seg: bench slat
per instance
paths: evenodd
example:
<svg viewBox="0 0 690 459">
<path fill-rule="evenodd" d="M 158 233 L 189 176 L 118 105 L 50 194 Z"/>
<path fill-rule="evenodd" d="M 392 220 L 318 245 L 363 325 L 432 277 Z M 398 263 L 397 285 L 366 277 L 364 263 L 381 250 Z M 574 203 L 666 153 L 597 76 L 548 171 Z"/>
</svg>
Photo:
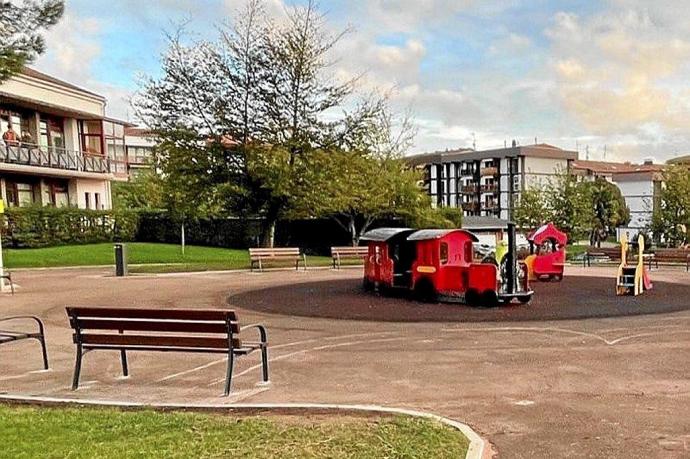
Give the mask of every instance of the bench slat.
<svg viewBox="0 0 690 459">
<path fill-rule="evenodd" d="M 69 316 L 96 318 L 145 319 L 180 320 L 203 321 L 224 321 L 228 319 L 235 322 L 237 318 L 234 310 L 210 309 L 149 309 L 127 308 L 108 308 L 86 307 L 67 307 L 67 312 Z"/>
<path fill-rule="evenodd" d="M 81 335 L 81 342 L 86 345 L 98 345 L 121 346 L 136 346 L 188 348 L 228 349 L 228 340 L 224 338 L 181 336 L 128 335 L 124 334 L 97 334 L 87 333 Z M 233 338 L 233 347 L 241 348 L 241 342 L 238 338 Z M 72 338 L 77 342 L 77 336 L 75 333 Z"/>
<path fill-rule="evenodd" d="M 173 321 L 131 320 L 127 319 L 121 320 L 110 318 L 105 319 L 95 318 L 86 318 L 88 319 L 77 318 L 79 328 L 83 330 L 112 330 L 145 331 L 178 332 L 227 334 L 227 328 L 226 323 L 217 321 L 213 322 Z M 237 322 L 233 321 L 230 325 L 232 333 L 239 333 L 239 326 Z"/>
</svg>

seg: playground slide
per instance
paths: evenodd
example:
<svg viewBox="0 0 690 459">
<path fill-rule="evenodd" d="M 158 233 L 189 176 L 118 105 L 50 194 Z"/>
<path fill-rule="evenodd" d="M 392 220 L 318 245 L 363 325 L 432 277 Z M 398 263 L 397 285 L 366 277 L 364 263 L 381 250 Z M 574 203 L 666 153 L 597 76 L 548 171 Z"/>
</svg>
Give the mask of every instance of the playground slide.
<svg viewBox="0 0 690 459">
<path fill-rule="evenodd" d="M 647 270 L 643 270 L 643 284 L 644 290 L 649 290 L 653 288 L 653 285 L 651 279 Z"/>
</svg>

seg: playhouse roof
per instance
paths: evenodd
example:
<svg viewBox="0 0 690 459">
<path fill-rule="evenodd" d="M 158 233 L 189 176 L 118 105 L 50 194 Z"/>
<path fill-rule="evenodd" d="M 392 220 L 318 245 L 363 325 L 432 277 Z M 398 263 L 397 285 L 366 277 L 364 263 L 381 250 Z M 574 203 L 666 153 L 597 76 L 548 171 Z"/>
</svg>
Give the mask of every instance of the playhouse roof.
<svg viewBox="0 0 690 459">
<path fill-rule="evenodd" d="M 463 229 L 427 229 L 423 230 L 420 230 L 413 233 L 406 239 L 409 241 L 418 241 L 434 239 L 438 239 L 443 237 L 451 233 L 456 232 L 460 232 L 468 234 L 473 242 L 478 242 L 478 238 L 472 233 Z"/>
<path fill-rule="evenodd" d="M 415 229 L 405 228 L 378 228 L 367 232 L 361 236 L 360 240 L 369 241 L 386 241 L 390 239 L 396 235 L 405 232 L 413 232 Z"/>
<path fill-rule="evenodd" d="M 567 235 L 556 228 L 552 223 L 549 223 L 544 225 L 537 229 L 528 236 L 528 240 L 537 244 L 540 244 L 544 241 L 548 239 L 552 239 L 556 240 L 559 244 L 567 244 Z"/>
</svg>

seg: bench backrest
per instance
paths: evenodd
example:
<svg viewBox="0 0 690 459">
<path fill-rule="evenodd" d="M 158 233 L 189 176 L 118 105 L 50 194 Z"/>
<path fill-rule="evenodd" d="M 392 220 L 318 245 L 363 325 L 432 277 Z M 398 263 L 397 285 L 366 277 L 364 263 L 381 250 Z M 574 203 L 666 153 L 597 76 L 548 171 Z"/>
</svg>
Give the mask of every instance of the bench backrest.
<svg viewBox="0 0 690 459">
<path fill-rule="evenodd" d="M 591 246 L 587 248 L 587 253 L 593 254 L 600 253 L 604 254 L 612 258 L 616 257 L 619 258 L 621 257 L 621 247 L 606 247 L 602 248 Z"/>
<path fill-rule="evenodd" d="M 684 249 L 656 249 L 655 253 L 655 257 L 658 258 L 681 259 L 686 260 L 690 255 L 690 250 Z"/>
<path fill-rule="evenodd" d="M 331 247 L 331 253 L 333 257 L 337 254 L 342 255 L 351 255 L 364 256 L 368 254 L 368 246 L 359 246 L 355 247 L 349 246 L 344 246 L 342 247 Z"/>
<path fill-rule="evenodd" d="M 88 345 L 169 348 L 229 349 L 229 334 L 237 334 L 240 330 L 234 310 L 208 309 L 147 309 L 123 308 L 68 307 L 66 311 L 74 331 L 73 342 Z M 236 348 L 241 347 L 240 339 L 234 336 L 232 346 Z"/>
<path fill-rule="evenodd" d="M 251 259 L 260 258 L 295 258 L 300 256 L 300 248 L 249 248 L 249 254 Z"/>
</svg>

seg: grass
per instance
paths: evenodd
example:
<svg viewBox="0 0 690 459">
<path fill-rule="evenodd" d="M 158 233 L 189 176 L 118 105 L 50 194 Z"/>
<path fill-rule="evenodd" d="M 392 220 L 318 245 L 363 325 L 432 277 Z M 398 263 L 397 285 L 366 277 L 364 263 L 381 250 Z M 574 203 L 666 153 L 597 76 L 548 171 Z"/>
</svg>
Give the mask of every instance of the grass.
<svg viewBox="0 0 690 459">
<path fill-rule="evenodd" d="M 212 247 L 187 246 L 182 256 L 180 245 L 171 244 L 147 243 L 127 243 L 128 261 L 130 265 L 142 265 L 130 267 L 130 272 L 173 272 L 242 269 L 249 268 L 248 250 L 229 249 Z M 28 249 L 5 249 L 4 254 L 5 266 L 9 268 L 29 268 L 108 265 L 114 264 L 114 252 L 112 243 L 102 243 L 98 244 L 75 245 Z M 329 257 L 307 256 L 307 266 L 327 266 L 332 262 Z M 265 267 L 282 266 L 277 263 L 267 263 Z"/>
<path fill-rule="evenodd" d="M 435 421 L 404 417 L 367 418 L 338 416 L 313 418 L 280 416 L 263 416 L 239 417 L 217 414 L 201 414 L 178 412 L 128 411 L 96 408 L 55 408 L 0 405 L 0 431 L 2 435 L 2 456 L 16 458 L 162 458 L 213 457 L 270 459 L 275 458 L 452 458 L 464 457 L 469 443 L 462 434 Z"/>
</svg>

